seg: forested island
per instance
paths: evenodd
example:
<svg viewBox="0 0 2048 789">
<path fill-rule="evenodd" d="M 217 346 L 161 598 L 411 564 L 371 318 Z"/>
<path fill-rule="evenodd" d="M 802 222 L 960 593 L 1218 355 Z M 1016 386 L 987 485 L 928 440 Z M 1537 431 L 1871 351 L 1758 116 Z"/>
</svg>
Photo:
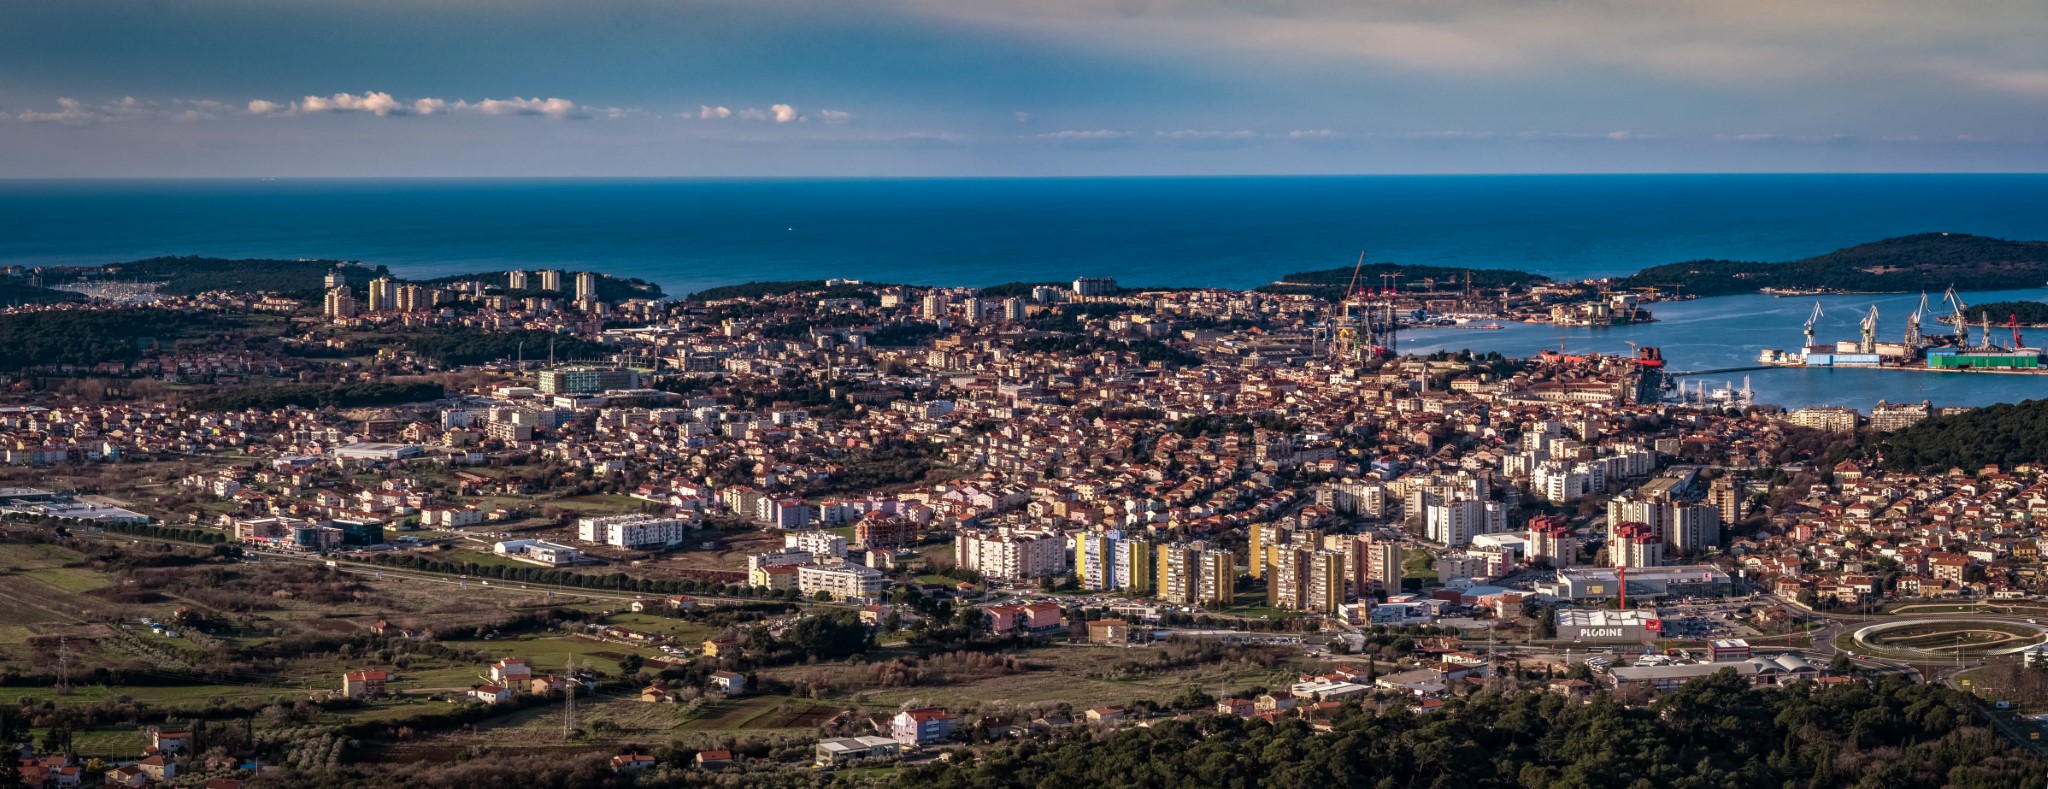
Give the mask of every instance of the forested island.
<svg viewBox="0 0 2048 789">
<path fill-rule="evenodd" d="M 1965 317 L 1974 320 L 1981 316 L 1987 318 L 1992 324 L 2003 324 L 2009 320 L 2015 320 L 2023 326 L 2035 327 L 2048 326 L 2048 303 L 2032 301 L 2003 301 L 1968 306 Z"/>
<path fill-rule="evenodd" d="M 1800 260 L 1780 263 L 1702 260 L 1654 266 L 1618 281 L 1618 287 L 1675 289 L 1689 295 L 1708 296 L 1758 292 L 1766 288 L 1864 293 L 1883 292 L 1938 291 L 1952 286 L 1959 290 L 1989 290 L 2039 288 L 2048 283 L 2048 242 L 2008 240 L 1954 233 L 1923 233 L 1867 243 Z"/>
<path fill-rule="evenodd" d="M 1358 286 L 1376 290 L 1383 286 L 1383 275 L 1398 275 L 1397 289 L 1420 290 L 1431 287 L 1458 288 L 1468 283 L 1472 288 L 1484 290 L 1521 289 L 1550 282 L 1550 278 L 1529 272 L 1510 269 L 1446 267 L 1377 262 L 1357 266 L 1290 273 L 1275 282 L 1254 289 L 1261 292 L 1310 295 L 1333 300 L 1344 298 L 1344 288 L 1356 277 Z"/>
</svg>

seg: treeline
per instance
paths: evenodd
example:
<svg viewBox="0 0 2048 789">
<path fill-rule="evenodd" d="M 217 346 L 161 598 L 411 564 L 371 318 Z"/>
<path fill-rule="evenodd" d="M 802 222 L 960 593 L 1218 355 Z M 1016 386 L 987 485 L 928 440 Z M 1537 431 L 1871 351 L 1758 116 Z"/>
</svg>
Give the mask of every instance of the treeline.
<svg viewBox="0 0 2048 789">
<path fill-rule="evenodd" d="M 1522 288 L 1551 281 L 1548 277 L 1520 270 L 1407 265 L 1384 262 L 1366 264 L 1361 267 L 1348 267 L 1290 273 L 1277 282 L 1256 288 L 1260 292 L 1312 295 L 1332 300 L 1345 298 L 1344 288 L 1352 282 L 1355 271 L 1358 288 L 1379 289 L 1384 285 L 1382 275 L 1399 274 L 1398 289 L 1422 291 L 1426 280 L 1433 280 L 1436 288 L 1463 288 L 1469 274 L 1471 286 L 1476 289 Z"/>
<path fill-rule="evenodd" d="M 31 285 L 18 278 L 0 279 L 0 307 L 7 307 L 36 304 L 83 302 L 87 299 L 82 294 Z"/>
<path fill-rule="evenodd" d="M 1377 715 L 1352 706 L 1338 715 L 1330 733 L 1320 734 L 1300 719 L 1275 725 L 1223 716 L 1128 729 L 1106 737 L 1079 731 L 1048 745 L 1025 743 L 993 750 L 979 761 L 907 768 L 896 784 L 937 789 L 1069 786 L 1191 787 L 1200 788 L 1251 786 L 1506 789 L 1513 787 L 1577 787 L 1622 789 L 1793 786 L 1816 788 L 1939 786 L 1965 789 L 2040 785 L 2048 776 L 2048 763 L 2028 756 L 1974 723 L 1973 700 L 1946 688 L 1915 684 L 1893 675 L 1874 687 L 1858 684 L 1821 688 L 1807 682 L 1780 689 L 1754 690 L 1728 669 L 1635 708 L 1602 694 L 1587 705 L 1552 694 L 1478 694 L 1425 716 L 1406 709 Z"/>
<path fill-rule="evenodd" d="M 715 579 L 663 579 L 637 578 L 624 573 L 592 574 L 539 566 L 491 564 L 433 559 L 414 552 L 397 554 L 372 554 L 362 559 L 371 563 L 405 569 L 580 588 L 652 594 L 715 594 L 740 597 L 773 596 L 779 593 Z M 694 571 L 704 575 L 732 576 L 737 581 L 743 573 L 720 571 Z"/>
<path fill-rule="evenodd" d="M 508 332 L 455 331 L 403 336 L 402 341 L 413 352 L 443 366 L 473 365 L 500 360 L 511 360 L 522 355 L 526 360 L 546 360 L 552 350 L 554 357 L 561 360 L 608 358 L 613 349 L 602 344 L 566 335 L 537 330 L 521 330 Z"/>
<path fill-rule="evenodd" d="M 0 516 L 0 520 L 12 523 L 23 523 L 56 531 L 75 528 L 96 527 L 109 532 L 166 540 L 215 545 L 226 543 L 227 537 L 224 532 L 208 529 L 125 522 L 86 523 L 23 513 L 9 513 Z M 227 547 L 214 550 L 233 552 L 217 554 L 239 556 L 239 548 Z"/>
<path fill-rule="evenodd" d="M 1956 466 L 1971 472 L 1989 463 L 2009 467 L 2023 463 L 2041 463 L 2048 460 L 2042 449 L 2048 446 L 2048 399 L 1994 405 L 1925 420 L 1899 431 L 1866 437 L 1862 451 L 1867 458 L 1882 458 L 1882 466 L 1898 470 L 1943 470 Z"/>
<path fill-rule="evenodd" d="M 190 295 L 210 291 L 273 292 L 302 301 L 317 301 L 325 292 L 325 278 L 330 272 L 339 271 L 349 286 L 364 289 L 372 279 L 389 274 L 384 266 L 367 267 L 332 260 L 230 259 L 193 256 L 168 256 L 107 265 L 102 268 L 110 277 L 121 280 L 163 283 L 158 292 L 170 295 Z"/>
<path fill-rule="evenodd" d="M 249 388 L 211 396 L 194 402 L 192 408 L 204 411 L 231 411 L 249 409 L 269 410 L 291 406 L 313 409 L 326 408 L 350 408 L 400 404 L 436 400 L 445 396 L 445 388 L 441 384 L 428 381 L 408 382 L 366 382 L 341 386 L 297 385 Z"/>
<path fill-rule="evenodd" d="M 111 361 L 131 361 L 140 357 L 150 341 L 167 341 L 206 323 L 205 318 L 159 309 L 148 308 L 116 311 L 68 311 L 0 315 L 0 370 L 15 370 L 48 365 L 88 366 Z"/>
<path fill-rule="evenodd" d="M 1681 288 L 1684 293 L 1705 296 L 1755 292 L 1763 288 L 1822 288 L 1850 292 L 1899 292 L 1942 289 L 1951 286 L 1965 290 L 2033 289 L 2048 280 L 2048 242 L 2008 240 L 1962 234 L 1924 233 L 1858 245 L 1811 258 L 1781 263 L 1704 260 L 1652 266 L 1618 282 L 1621 287 Z"/>
<path fill-rule="evenodd" d="M 1994 326 L 2015 319 L 2022 325 L 2037 325 L 2048 324 L 2048 303 L 2033 301 L 2003 301 L 1977 305 L 1970 305 L 1965 311 L 1965 317 L 1974 319 L 1985 315 Z"/>
<path fill-rule="evenodd" d="M 690 294 L 684 300 L 692 302 L 702 302 L 750 298 L 757 299 L 798 293 L 815 294 L 820 298 L 855 298 L 876 299 L 874 289 L 892 286 L 875 283 L 828 285 L 827 280 L 798 280 L 794 281 L 758 281 L 710 288 Z"/>
</svg>

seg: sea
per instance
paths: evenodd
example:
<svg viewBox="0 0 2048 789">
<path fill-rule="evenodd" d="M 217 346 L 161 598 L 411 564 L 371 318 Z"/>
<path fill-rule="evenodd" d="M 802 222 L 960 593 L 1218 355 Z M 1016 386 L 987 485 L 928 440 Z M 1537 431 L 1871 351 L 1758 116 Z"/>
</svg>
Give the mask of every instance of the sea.
<svg viewBox="0 0 2048 789">
<path fill-rule="evenodd" d="M 1348 267 L 1363 253 L 1367 261 L 1517 269 L 1568 279 L 1626 274 L 1651 265 L 1697 259 L 1791 260 L 1871 240 L 1917 232 L 1950 231 L 2019 239 L 2048 239 L 2048 175 L 1853 174 L 1090 178 L 1028 179 L 456 179 L 0 180 L 0 265 L 98 264 L 161 255 L 345 259 L 385 265 L 405 277 L 513 268 L 591 270 L 657 282 L 673 295 L 745 281 L 834 278 L 923 285 L 973 285 L 1110 276 L 1124 285 L 1254 287 L 1298 271 Z M 1626 353 L 1628 340 L 1661 347 L 1675 369 L 1719 369 L 1747 364 L 1762 347 L 1795 347 L 1812 300 L 1735 296 L 1653 305 L 1660 323 L 1606 330 L 1514 325 L 1500 331 L 1436 330 L 1411 333 L 1404 350 L 1472 348 L 1519 355 L 1543 348 Z M 2048 378 L 1844 370 L 1773 370 L 1749 373 L 1760 400 L 1790 405 L 1932 399 L 1939 405 L 1976 405 L 2048 395 Z M 1822 298 L 1831 320 L 1822 339 L 1853 339 L 1855 312 L 1876 304 L 1897 335 L 1916 295 Z M 2046 290 L 1998 296 L 2044 299 Z"/>
</svg>

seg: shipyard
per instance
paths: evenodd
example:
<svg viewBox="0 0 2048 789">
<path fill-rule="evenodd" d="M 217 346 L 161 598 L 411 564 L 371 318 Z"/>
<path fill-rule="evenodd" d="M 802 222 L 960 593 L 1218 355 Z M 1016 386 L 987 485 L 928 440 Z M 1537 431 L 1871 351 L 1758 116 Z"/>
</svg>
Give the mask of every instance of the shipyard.
<svg viewBox="0 0 2048 789">
<path fill-rule="evenodd" d="M 1879 311 L 1874 305 L 1863 315 L 1858 339 L 1833 343 L 1815 342 L 1815 326 L 1826 313 L 1817 300 L 1804 325 L 1804 344 L 1796 351 L 1764 349 L 1758 357 L 1759 364 L 1790 367 L 1848 367 L 1940 371 L 2040 374 L 2042 349 L 2026 346 L 2018 316 L 2009 316 L 2005 322 L 1993 324 L 1988 310 L 1979 310 L 1975 323 L 1968 319 L 1970 306 L 1951 288 L 1943 297 L 1951 313 L 1936 320 L 1952 327 L 1948 333 L 1928 334 L 1922 329 L 1929 310 L 1929 300 L 1924 293 L 1917 308 L 1909 315 L 1902 342 L 1879 341 Z"/>
</svg>

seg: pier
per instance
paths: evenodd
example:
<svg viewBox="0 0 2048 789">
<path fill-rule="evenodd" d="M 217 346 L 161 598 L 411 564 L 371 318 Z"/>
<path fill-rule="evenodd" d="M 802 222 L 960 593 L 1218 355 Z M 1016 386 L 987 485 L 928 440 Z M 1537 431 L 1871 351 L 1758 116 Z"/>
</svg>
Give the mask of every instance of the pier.
<svg viewBox="0 0 2048 789">
<path fill-rule="evenodd" d="M 1721 368 L 1702 370 L 1668 372 L 1664 374 L 1670 377 L 1679 377 L 1723 374 L 1778 369 L 1778 365 L 1761 365 L 1756 365 Z"/>
</svg>

